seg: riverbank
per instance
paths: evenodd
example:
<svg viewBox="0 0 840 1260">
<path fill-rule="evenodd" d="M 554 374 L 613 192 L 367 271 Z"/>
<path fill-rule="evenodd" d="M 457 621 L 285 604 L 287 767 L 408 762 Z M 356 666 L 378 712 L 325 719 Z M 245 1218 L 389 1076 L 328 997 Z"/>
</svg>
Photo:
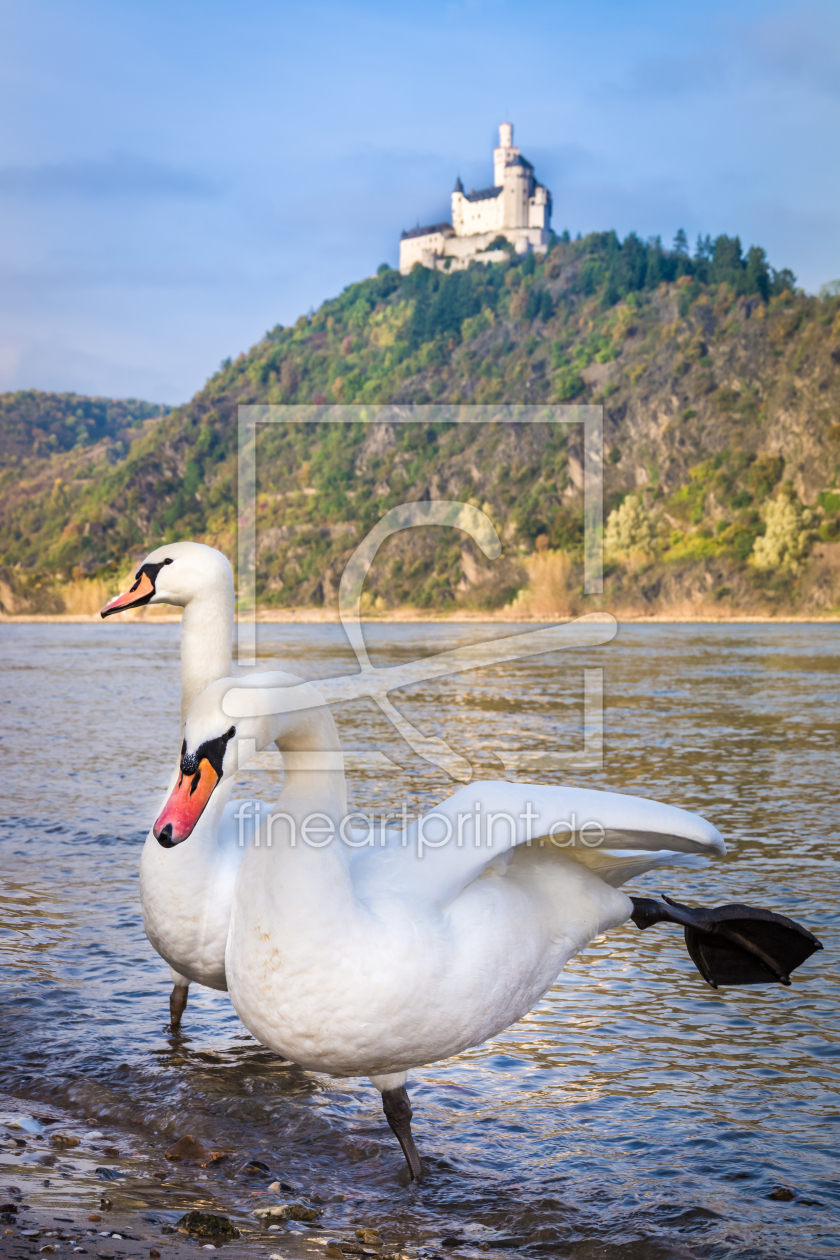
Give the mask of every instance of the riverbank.
<svg viewBox="0 0 840 1260">
<path fill-rule="evenodd" d="M 80 1254 L 104 1260 L 186 1260 L 200 1250 L 224 1250 L 225 1260 L 302 1260 L 313 1255 L 362 1255 L 383 1260 L 407 1260 L 418 1251 L 383 1227 L 381 1234 L 362 1213 L 347 1213 L 343 1194 L 331 1206 L 286 1184 L 270 1189 L 270 1177 L 261 1176 L 255 1189 L 253 1171 L 240 1151 L 218 1151 L 205 1159 L 197 1142 L 191 1159 L 176 1158 L 174 1150 L 107 1124 L 95 1130 L 70 1111 L 42 1104 L 35 1115 L 29 1101 L 0 1093 L 0 1199 L 0 1258 L 14 1260 L 41 1254 Z M 269 1205 L 291 1201 L 309 1207 L 311 1223 L 261 1218 L 257 1213 Z"/>
<path fill-rule="evenodd" d="M 593 610 L 613 615 L 619 624 L 768 624 L 830 624 L 840 622 L 840 611 L 831 611 L 819 616 L 787 615 L 770 616 L 754 615 L 687 615 L 665 612 L 655 615 L 634 615 L 621 611 Z M 542 617 L 513 615 L 503 610 L 498 613 L 460 611 L 449 614 L 427 614 L 410 610 L 398 610 L 388 613 L 365 613 L 362 622 L 373 624 L 555 624 L 577 619 L 566 617 Z M 313 609 L 260 611 L 255 618 L 259 624 L 338 624 L 340 619 L 337 613 Z M 62 614 L 26 614 L 16 615 L 0 614 L 0 624 L 100 624 L 100 615 Z M 149 612 L 141 609 L 124 613 L 109 624 L 143 623 L 153 625 L 180 623 L 181 614 Z M 237 624 L 247 619 L 237 618 Z"/>
</svg>

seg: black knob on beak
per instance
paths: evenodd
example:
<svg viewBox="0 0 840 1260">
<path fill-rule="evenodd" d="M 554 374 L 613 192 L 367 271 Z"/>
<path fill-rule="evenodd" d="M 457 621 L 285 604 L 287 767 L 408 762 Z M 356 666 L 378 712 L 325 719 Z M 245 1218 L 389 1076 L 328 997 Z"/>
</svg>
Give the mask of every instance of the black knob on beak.
<svg viewBox="0 0 840 1260">
<path fill-rule="evenodd" d="M 175 847 L 175 843 L 172 838 L 172 825 L 168 822 L 161 830 L 160 834 L 157 837 L 158 843 L 165 848 L 171 848 Z"/>
</svg>

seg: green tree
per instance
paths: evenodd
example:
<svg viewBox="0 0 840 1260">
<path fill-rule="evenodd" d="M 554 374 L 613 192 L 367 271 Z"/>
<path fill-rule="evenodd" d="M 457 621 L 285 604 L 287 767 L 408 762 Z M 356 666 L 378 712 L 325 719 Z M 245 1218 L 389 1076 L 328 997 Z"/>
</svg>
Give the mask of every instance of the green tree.
<svg viewBox="0 0 840 1260">
<path fill-rule="evenodd" d="M 608 516 L 604 538 L 605 551 L 608 557 L 623 560 L 638 560 L 645 561 L 653 558 L 655 539 L 655 532 L 652 520 L 639 496 L 635 495 L 628 495 L 619 507 L 613 510 Z"/>
<path fill-rule="evenodd" d="M 696 262 L 707 263 L 710 261 L 714 251 L 714 246 L 711 238 L 708 233 L 704 238 L 698 233 L 696 244 L 694 257 Z"/>
<path fill-rule="evenodd" d="M 712 284 L 719 284 L 723 282 L 731 283 L 737 288 L 744 266 L 741 243 L 738 237 L 731 238 L 724 234 L 715 238 L 709 270 L 709 278 Z"/>
<path fill-rule="evenodd" d="M 769 503 L 766 510 L 766 533 L 756 539 L 753 549 L 753 561 L 756 567 L 763 570 L 773 570 L 780 573 L 798 571 L 811 543 L 813 536 L 809 528 L 813 517 L 810 511 L 802 511 L 788 494 L 782 493 Z"/>
<path fill-rule="evenodd" d="M 758 293 L 764 302 L 769 298 L 771 285 L 769 267 L 764 249 L 757 246 L 751 246 L 747 253 L 745 273 L 746 289 L 748 293 Z"/>
</svg>

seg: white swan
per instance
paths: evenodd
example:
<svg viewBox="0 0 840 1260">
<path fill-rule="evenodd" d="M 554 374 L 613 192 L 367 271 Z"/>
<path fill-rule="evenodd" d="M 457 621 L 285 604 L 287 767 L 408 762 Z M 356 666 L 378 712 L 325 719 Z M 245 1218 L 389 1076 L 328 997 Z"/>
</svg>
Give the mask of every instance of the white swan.
<svg viewBox="0 0 840 1260">
<path fill-rule="evenodd" d="M 136 570 L 134 583 L 127 590 L 108 602 L 100 612 L 103 619 L 127 610 L 150 604 L 171 604 L 184 609 L 181 621 L 181 720 L 182 726 L 192 703 L 209 684 L 231 674 L 235 598 L 232 571 L 229 561 L 219 550 L 190 540 L 165 545 L 151 552 Z"/>
<path fill-rule="evenodd" d="M 224 957 L 235 878 L 244 852 L 239 839 L 249 840 L 254 825 L 233 820 L 237 802 L 228 802 L 233 782 L 227 782 L 196 830 L 190 845 L 175 852 L 163 848 L 150 829 L 140 862 L 140 894 L 145 930 L 150 943 L 169 965 L 174 988 L 170 996 L 170 1023 L 177 1028 L 187 1003 L 189 984 L 194 981 L 215 989 L 226 989 Z M 231 675 L 234 616 L 234 586 L 230 563 L 220 551 L 196 542 L 186 541 L 166 545 L 151 552 L 138 568 L 133 585 L 102 608 L 103 618 L 146 604 L 171 604 L 184 608 L 181 624 L 181 726 L 193 701 L 212 682 Z M 170 793 L 180 772 L 177 763 L 166 794 Z"/>
<path fill-rule="evenodd" d="M 483 781 L 461 789 L 394 839 L 375 829 L 370 844 L 342 840 L 346 819 L 345 787 L 337 734 L 329 708 L 315 688 L 284 673 L 269 673 L 213 683 L 194 703 L 186 721 L 182 774 L 157 821 L 154 834 L 179 847 L 209 817 L 217 817 L 237 761 L 237 739 L 254 739 L 258 750 L 275 741 L 283 753 L 288 775 L 280 799 L 244 855 L 236 882 L 224 969 L 231 998 L 243 1023 L 260 1042 L 304 1067 L 336 1076 L 367 1075 L 382 1094 L 385 1115 L 402 1146 L 413 1178 L 421 1171 L 410 1130 L 411 1110 L 404 1084 L 407 1071 L 481 1043 L 523 1016 L 549 987 L 565 963 L 599 934 L 635 915 L 640 927 L 667 916 L 707 933 L 696 912 L 626 896 L 617 885 L 658 865 L 696 863 L 698 855 L 726 852 L 720 832 L 698 815 L 642 798 L 574 788 Z M 270 717 L 228 717 L 233 687 L 235 712 L 259 714 L 263 688 L 284 688 L 282 710 Z"/>
</svg>

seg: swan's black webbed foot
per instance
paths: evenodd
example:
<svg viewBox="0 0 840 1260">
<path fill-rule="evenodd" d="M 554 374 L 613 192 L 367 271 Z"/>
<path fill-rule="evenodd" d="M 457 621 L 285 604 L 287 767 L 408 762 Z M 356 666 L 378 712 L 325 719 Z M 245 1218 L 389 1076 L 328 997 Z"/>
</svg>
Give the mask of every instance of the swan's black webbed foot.
<svg viewBox="0 0 840 1260">
<path fill-rule="evenodd" d="M 169 999 L 171 1028 L 176 1031 L 180 1026 L 182 1015 L 187 1006 L 189 989 L 187 985 L 178 985 L 174 985 Z"/>
<path fill-rule="evenodd" d="M 723 985 L 745 985 L 777 982 L 790 985 L 790 973 L 815 952 L 823 948 L 821 942 L 805 928 L 789 918 L 771 911 L 739 904 L 731 904 L 714 908 L 688 907 L 666 897 L 662 900 L 634 897 L 632 919 L 641 930 L 661 921 L 677 922 L 684 927 L 687 950 L 704 979 L 714 988 Z"/>
<path fill-rule="evenodd" d="M 400 1144 L 408 1165 L 411 1180 L 417 1180 L 421 1175 L 420 1159 L 411 1132 L 412 1110 L 405 1085 L 397 1088 L 382 1091 L 382 1103 L 385 1116 Z"/>
</svg>

